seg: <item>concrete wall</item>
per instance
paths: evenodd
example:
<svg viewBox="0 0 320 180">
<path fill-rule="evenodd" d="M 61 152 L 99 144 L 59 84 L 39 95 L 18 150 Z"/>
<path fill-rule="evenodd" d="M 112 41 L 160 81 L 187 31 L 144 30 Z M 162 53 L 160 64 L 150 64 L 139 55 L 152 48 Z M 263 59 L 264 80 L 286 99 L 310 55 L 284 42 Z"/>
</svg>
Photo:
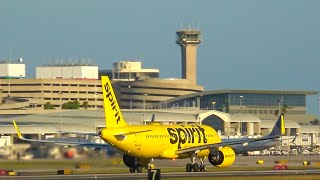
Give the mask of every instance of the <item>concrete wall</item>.
<svg viewBox="0 0 320 180">
<path fill-rule="evenodd" d="M 66 102 L 70 101 L 79 100 L 80 104 L 86 101 L 90 103 L 88 104 L 95 107 L 97 106 L 102 107 L 103 105 L 102 93 L 100 80 L 87 80 L 65 79 L 4 79 L 0 79 L 0 86 L 2 86 L 3 90 L 2 96 L 4 97 L 8 96 L 9 90 L 10 89 L 10 97 L 23 98 L 32 100 L 32 103 L 40 107 L 47 102 L 49 102 L 57 107 Z M 7 84 L 10 83 L 10 86 Z"/>
<path fill-rule="evenodd" d="M 176 97 L 183 95 L 199 92 L 203 91 L 203 87 L 198 85 L 194 84 L 188 80 L 184 79 L 144 79 L 146 80 L 130 81 L 120 81 L 116 83 L 116 89 L 121 100 L 121 105 L 126 108 L 130 109 L 130 107 L 135 108 L 143 108 L 145 105 L 146 109 L 150 105 L 154 103 L 164 102 Z"/>
<path fill-rule="evenodd" d="M 36 67 L 36 79 L 55 79 L 59 78 L 66 79 L 98 79 L 98 67 L 96 66 L 54 66 L 52 67 Z"/>
<path fill-rule="evenodd" d="M 196 68 L 197 46 L 198 45 L 187 44 L 189 45 L 181 46 L 182 65 L 182 78 L 190 80 L 192 83 L 196 84 L 197 79 Z"/>
<path fill-rule="evenodd" d="M 25 76 L 25 64 L 18 64 L 4 63 L 0 63 L 0 77 L 13 78 L 24 78 Z"/>
<path fill-rule="evenodd" d="M 2 86 L 3 90 L 2 96 L 8 96 L 10 90 L 10 96 L 20 98 L 26 98 L 30 100 L 35 104 L 40 107 L 47 102 L 49 102 L 57 107 L 66 102 L 77 100 L 81 104 L 86 101 L 92 106 L 102 108 L 103 106 L 103 101 L 101 85 L 101 80 L 72 79 L 0 79 L 0 86 Z M 146 107 L 150 104 L 157 102 L 163 101 L 182 95 L 202 91 L 203 87 L 192 84 L 187 80 L 182 79 L 172 80 L 150 79 L 151 80 L 128 81 L 124 81 L 113 83 L 118 100 L 121 106 L 129 109 L 131 100 L 132 104 L 132 108 L 141 108 Z"/>
</svg>

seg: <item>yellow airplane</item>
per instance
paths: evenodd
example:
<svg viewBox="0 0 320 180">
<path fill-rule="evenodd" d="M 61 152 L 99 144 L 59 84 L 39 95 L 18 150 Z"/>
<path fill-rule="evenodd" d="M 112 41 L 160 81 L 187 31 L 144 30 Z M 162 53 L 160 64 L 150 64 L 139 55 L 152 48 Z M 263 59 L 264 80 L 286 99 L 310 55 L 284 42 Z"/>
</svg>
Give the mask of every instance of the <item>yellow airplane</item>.
<svg viewBox="0 0 320 180">
<path fill-rule="evenodd" d="M 220 167 L 226 167 L 230 166 L 234 163 L 236 156 L 234 150 L 229 146 L 241 144 L 244 146 L 251 142 L 275 139 L 279 138 L 279 135 L 269 136 L 261 138 L 255 139 L 233 140 L 235 141 L 222 142 L 214 128 L 204 125 L 162 125 L 154 123 L 149 125 L 128 125 L 125 121 L 123 117 L 111 83 L 107 76 L 102 76 L 102 88 L 104 99 L 104 103 L 106 127 L 97 134 L 103 140 L 123 153 L 123 163 L 128 166 L 131 173 L 138 172 L 142 172 L 142 168 L 148 168 L 154 159 L 174 159 L 191 158 L 191 163 L 186 163 L 186 171 L 191 172 L 206 171 L 206 165 L 204 165 L 204 160 L 207 156 L 209 161 L 213 166 Z M 15 127 L 18 135 L 23 140 L 30 141 L 22 136 L 15 122 L 13 121 Z M 48 140 L 31 140 L 33 141 L 48 142 Z M 283 123 L 283 114 L 279 118 Z M 199 158 L 200 164 L 195 161 Z"/>
</svg>

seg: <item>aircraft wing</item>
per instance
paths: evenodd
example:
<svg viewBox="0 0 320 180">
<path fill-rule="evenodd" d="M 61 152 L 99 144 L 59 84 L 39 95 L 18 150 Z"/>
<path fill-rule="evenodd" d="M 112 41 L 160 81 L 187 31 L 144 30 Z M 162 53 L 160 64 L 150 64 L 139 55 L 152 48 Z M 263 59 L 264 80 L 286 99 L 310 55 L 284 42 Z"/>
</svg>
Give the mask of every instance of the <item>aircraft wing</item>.
<svg viewBox="0 0 320 180">
<path fill-rule="evenodd" d="M 252 139 L 236 139 L 228 141 L 226 141 L 218 143 L 209 144 L 193 147 L 189 147 L 180 149 L 176 151 L 176 154 L 183 154 L 187 153 L 194 152 L 207 149 L 218 149 L 221 147 L 235 145 L 243 144 L 241 145 L 246 146 L 248 145 L 248 143 L 252 142 L 268 140 L 280 138 L 279 136 L 265 136 L 267 137 L 263 137 Z"/>
<path fill-rule="evenodd" d="M 50 143 L 59 145 L 70 146 L 79 146 L 90 147 L 104 149 L 112 147 L 108 144 L 105 144 L 89 142 L 74 141 L 62 140 L 61 139 L 57 140 L 44 140 L 28 139 L 22 136 L 22 135 L 15 121 L 13 119 L 13 123 L 16 130 L 17 134 L 19 138 L 25 141 L 34 142 L 46 143 Z"/>
<path fill-rule="evenodd" d="M 97 133 L 90 133 L 76 132 L 62 131 L 58 131 L 59 133 L 64 134 L 75 134 L 82 135 L 95 136 L 99 136 L 99 134 Z"/>
<path fill-rule="evenodd" d="M 176 150 L 176 154 L 181 154 L 199 151 L 200 150 L 209 149 L 218 149 L 221 147 L 227 146 L 238 145 L 247 146 L 249 143 L 262 141 L 269 140 L 280 140 L 281 136 L 285 133 L 284 118 L 284 114 L 281 114 L 275 124 L 274 127 L 270 133 L 270 134 L 267 135 L 263 137 L 250 139 L 251 138 L 245 138 L 229 140 L 223 140 L 223 141 L 219 143 L 207 144 L 194 147 L 189 147 L 181 149 Z"/>
</svg>

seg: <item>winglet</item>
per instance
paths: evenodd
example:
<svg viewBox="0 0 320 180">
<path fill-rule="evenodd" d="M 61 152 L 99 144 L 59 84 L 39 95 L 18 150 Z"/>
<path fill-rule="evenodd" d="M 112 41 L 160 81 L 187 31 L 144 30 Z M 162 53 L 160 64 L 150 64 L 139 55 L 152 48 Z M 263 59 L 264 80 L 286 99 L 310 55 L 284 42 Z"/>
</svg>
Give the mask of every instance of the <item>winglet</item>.
<svg viewBox="0 0 320 180">
<path fill-rule="evenodd" d="M 15 120 L 13 120 L 13 124 L 16 130 L 17 134 L 20 139 L 24 139 L 19 129 L 18 128 L 17 124 L 16 124 Z"/>
</svg>

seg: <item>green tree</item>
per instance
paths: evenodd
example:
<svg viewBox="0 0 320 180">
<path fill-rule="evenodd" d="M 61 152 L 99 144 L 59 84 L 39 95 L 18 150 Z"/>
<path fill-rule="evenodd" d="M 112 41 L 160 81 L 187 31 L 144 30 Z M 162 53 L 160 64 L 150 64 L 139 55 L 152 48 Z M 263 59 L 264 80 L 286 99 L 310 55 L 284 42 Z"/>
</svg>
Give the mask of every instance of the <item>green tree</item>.
<svg viewBox="0 0 320 180">
<path fill-rule="evenodd" d="M 79 101 L 75 100 L 76 101 L 70 101 L 66 103 L 65 102 L 62 106 L 62 109 L 79 109 L 80 105 Z"/>
<path fill-rule="evenodd" d="M 286 114 L 288 109 L 289 108 L 287 104 L 284 104 L 280 109 L 280 111 L 279 110 L 275 110 L 274 113 L 277 117 L 279 114 L 280 113 Z"/>
<path fill-rule="evenodd" d="M 55 106 L 50 103 L 51 102 L 46 102 L 44 105 L 44 109 L 56 109 L 53 107 Z"/>
<path fill-rule="evenodd" d="M 284 104 L 281 108 L 281 112 L 284 114 L 286 114 L 288 109 L 288 105 L 286 104 Z"/>
<path fill-rule="evenodd" d="M 313 119 L 315 120 L 308 122 L 312 125 L 319 125 L 319 120 L 318 119 Z"/>
<path fill-rule="evenodd" d="M 88 109 L 89 105 L 90 104 L 86 101 L 82 103 L 82 107 L 85 109 Z"/>
</svg>

